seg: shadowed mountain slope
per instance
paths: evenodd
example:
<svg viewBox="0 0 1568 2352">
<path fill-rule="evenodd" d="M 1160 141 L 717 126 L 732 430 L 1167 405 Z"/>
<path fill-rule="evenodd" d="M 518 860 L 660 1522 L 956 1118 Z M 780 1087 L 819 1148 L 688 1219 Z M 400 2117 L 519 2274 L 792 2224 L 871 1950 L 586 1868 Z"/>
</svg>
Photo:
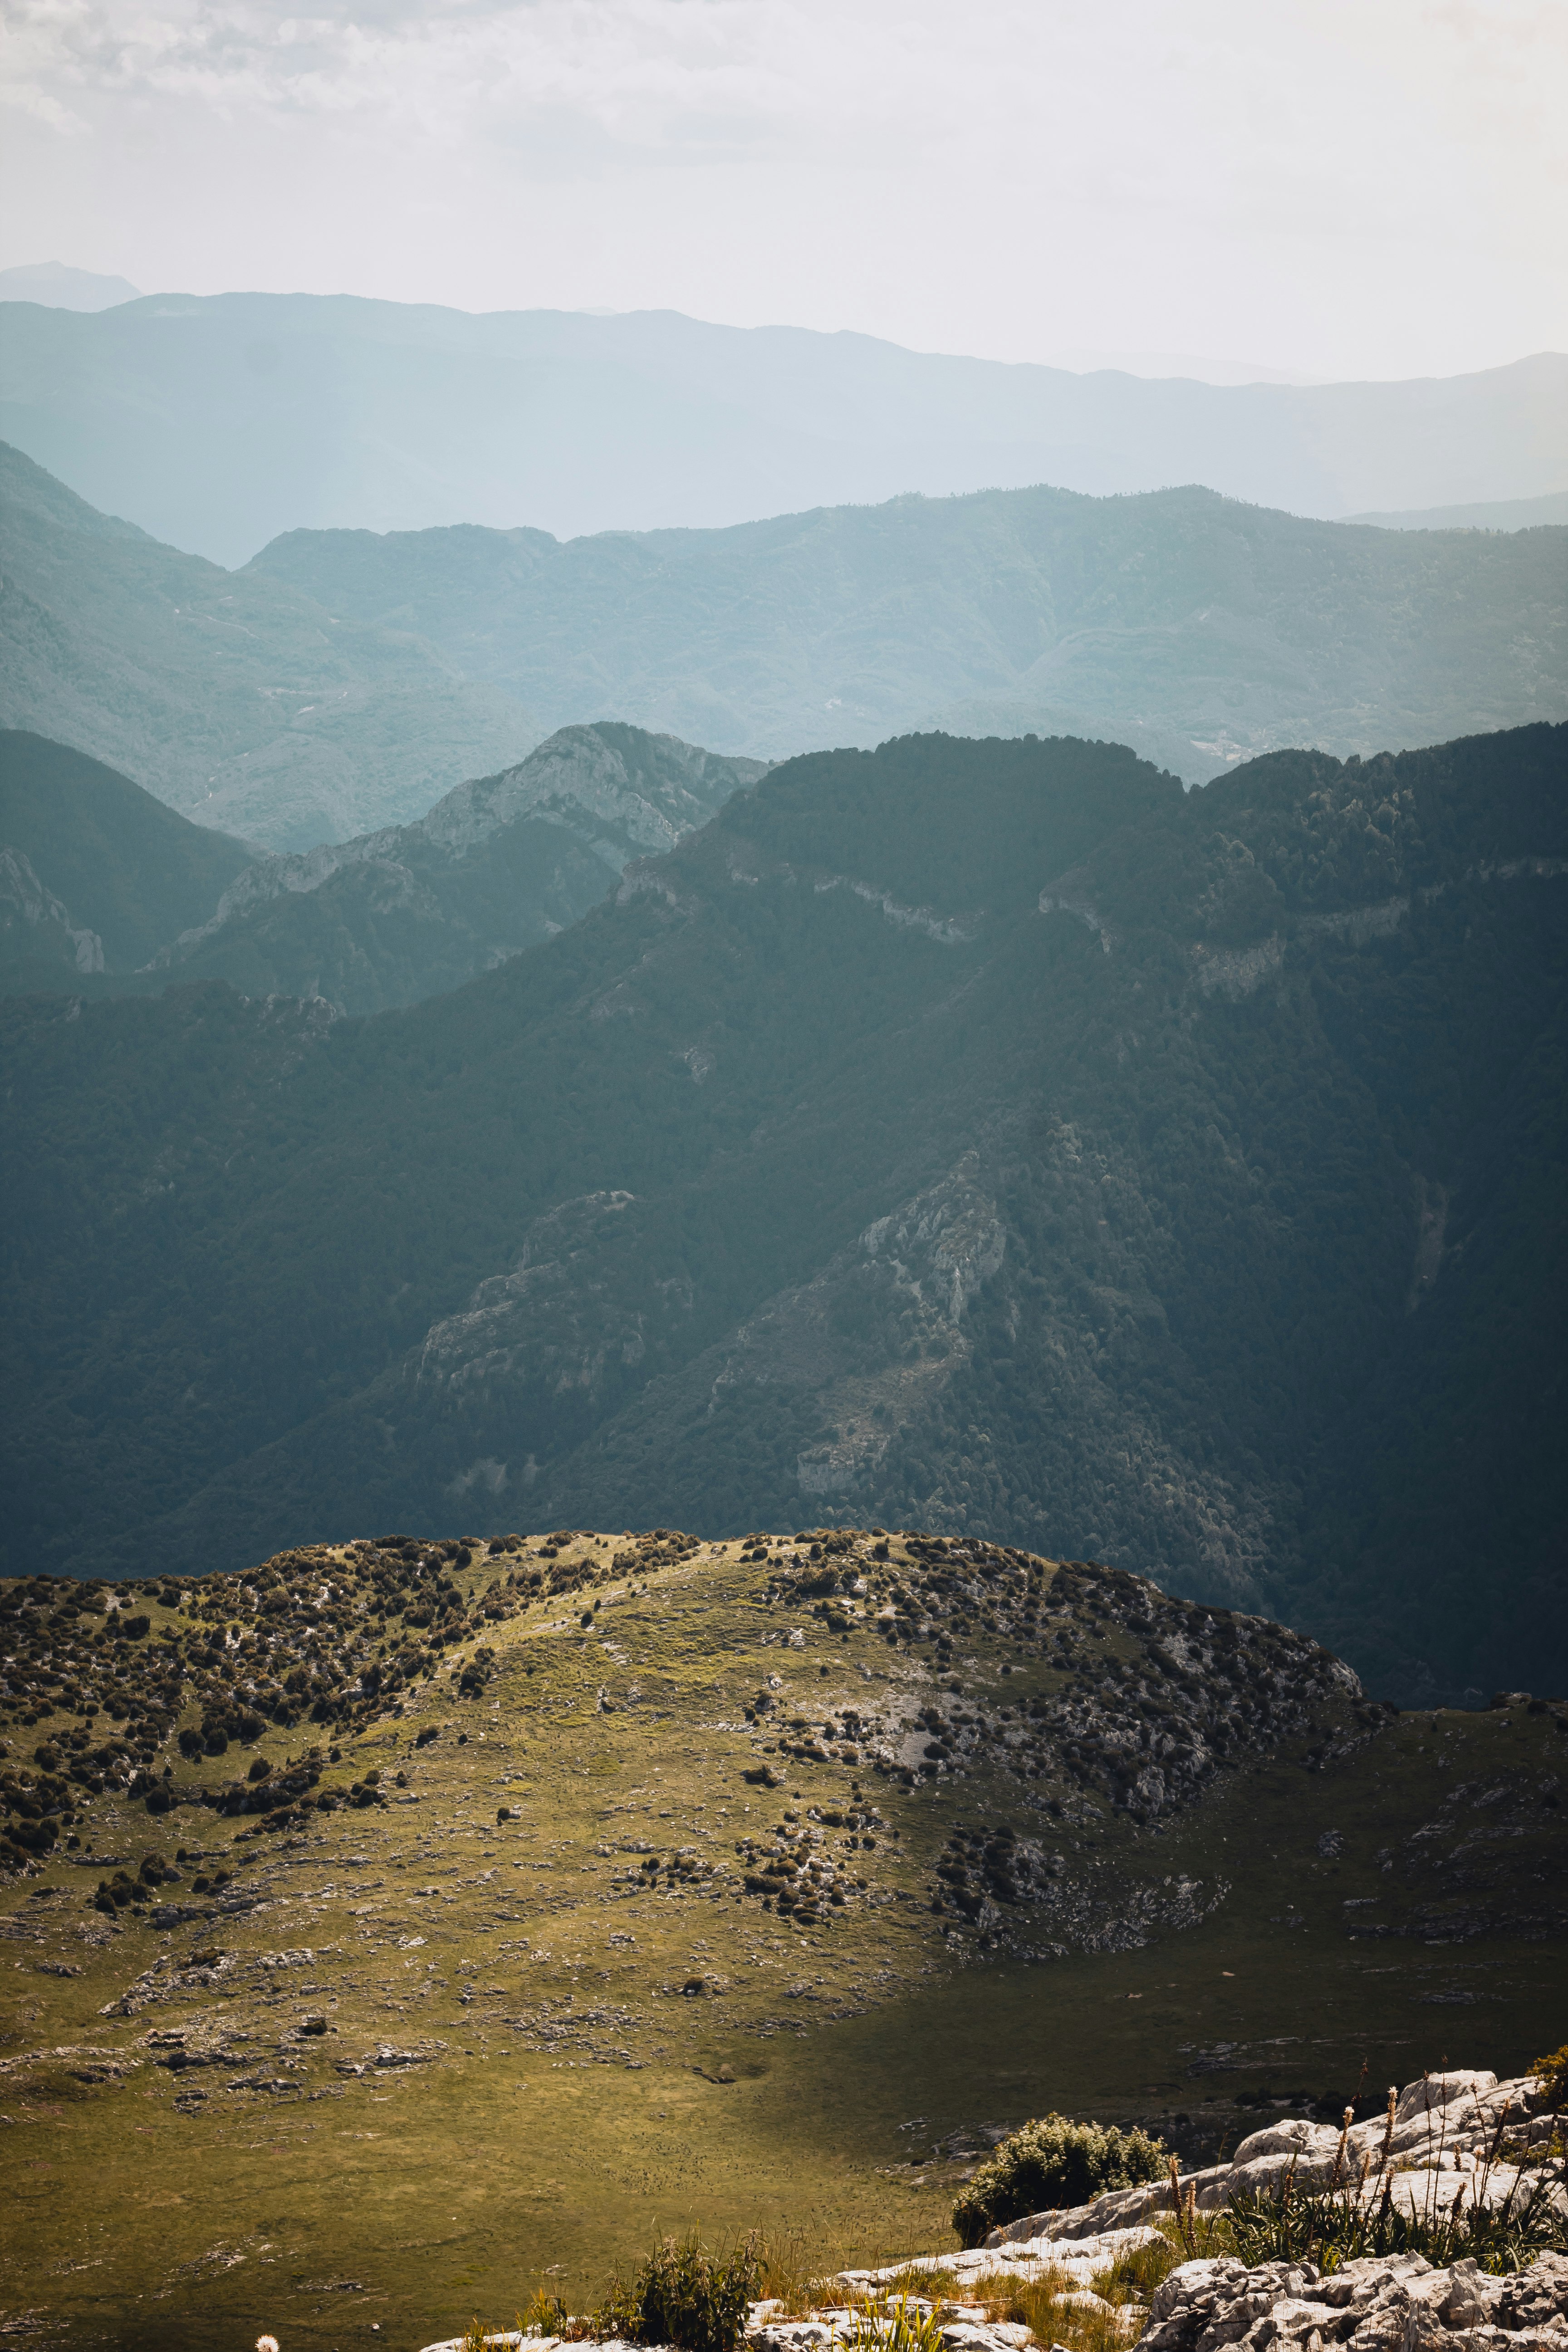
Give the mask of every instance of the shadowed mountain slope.
<svg viewBox="0 0 1568 2352">
<path fill-rule="evenodd" d="M 605 897 L 631 860 L 668 849 L 713 814 L 731 793 L 763 773 L 762 762 L 721 759 L 679 741 L 611 722 L 562 730 L 513 770 L 458 786 L 419 822 L 306 854 L 250 864 L 200 929 L 168 944 L 158 960 L 159 977 L 224 978 L 248 994 L 321 995 L 347 1013 L 376 1012 L 453 988 L 575 921 Z"/>
<path fill-rule="evenodd" d="M 153 1003 L 7 1009 L 10 1439 L 29 1473 L 12 1557 L 90 1568 L 212 1564 L 363 1524 L 637 1524 L 695 1495 L 721 1529 L 826 1518 L 959 1528 L 1152 1571 L 1167 1584 L 1324 1629 L 1380 1688 L 1403 1693 L 1551 1680 L 1562 1654 L 1560 1398 L 1568 1069 L 1568 730 L 1536 728 L 1363 764 L 1297 752 L 1254 762 L 1198 796 L 1107 746 L 921 739 L 789 762 L 669 855 L 628 867 L 613 904 L 451 996 L 366 1023 L 191 988 Z"/>
<path fill-rule="evenodd" d="M 606 896 L 631 859 L 665 850 L 708 820 L 731 792 L 764 773 L 762 762 L 723 760 L 682 743 L 610 722 L 561 731 L 513 770 L 458 785 L 417 824 L 276 858 L 184 819 L 129 781 L 70 749 L 20 731 L 0 734 L 0 988 L 10 993 L 62 988 L 93 996 L 162 992 L 173 975 L 227 981 L 250 996 L 325 997 L 339 1012 L 371 1013 L 453 988 L 573 923 Z"/>
<path fill-rule="evenodd" d="M 0 881 L 5 985 L 50 985 L 106 969 L 128 971 L 148 961 L 166 940 L 210 916 L 224 891 L 254 859 L 253 846 L 182 817 L 122 775 L 63 745 L 23 730 L 0 730 L 0 858 L 6 861 Z"/>
</svg>

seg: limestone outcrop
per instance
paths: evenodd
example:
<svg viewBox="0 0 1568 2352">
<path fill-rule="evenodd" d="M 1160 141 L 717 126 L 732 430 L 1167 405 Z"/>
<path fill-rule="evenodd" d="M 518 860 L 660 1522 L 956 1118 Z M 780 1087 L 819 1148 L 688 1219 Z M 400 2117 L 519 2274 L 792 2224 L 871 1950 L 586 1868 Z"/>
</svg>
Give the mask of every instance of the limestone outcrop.
<svg viewBox="0 0 1568 2352">
<path fill-rule="evenodd" d="M 1229 2162 L 1180 2175 L 1180 2192 L 1202 2212 L 1218 2211 L 1242 2192 L 1278 2194 L 1288 2175 L 1299 2190 L 1335 2186 L 1372 2202 L 1384 2200 L 1415 2216 L 1447 2211 L 1465 2197 L 1494 2205 L 1519 2192 L 1519 2158 L 1550 2141 L 1554 2126 L 1548 2099 L 1534 2076 L 1501 2080 L 1488 2071 L 1458 2070 L 1424 2076 L 1391 2094 L 1386 2114 L 1342 2130 L 1304 2119 L 1282 2119 L 1241 2141 Z M 1034 2213 L 989 2234 L 986 2246 L 1031 2252 L 1037 2242 L 1086 2238 L 1129 2227 L 1171 2207 L 1170 2183 L 1160 2182 L 1109 2192 L 1085 2207 Z"/>
<path fill-rule="evenodd" d="M 1163 2236 L 1157 2218 L 1173 2210 L 1170 2180 L 1109 2193 L 1078 2208 L 1038 2212 L 993 2232 L 982 2249 L 922 2252 L 879 2269 L 847 2270 L 831 2282 L 835 2298 L 803 2315 L 787 2315 L 777 2302 L 752 2305 L 742 2352 L 829 2352 L 867 2340 L 898 2298 L 953 2352 L 1066 2352 L 1025 2327 L 993 2317 L 992 2281 L 1047 2282 L 1058 2312 L 1089 2315 L 1131 2352 L 1216 2352 L 1232 2346 L 1291 2352 L 1444 2352 L 1462 2345 L 1503 2352 L 1568 2352 L 1568 2252 L 1544 2251 L 1520 2271 L 1493 2275 L 1468 2258 L 1444 2267 L 1414 2252 L 1347 2259 L 1330 2270 L 1305 2260 L 1247 2264 L 1232 2254 L 1185 2261 L 1167 2273 L 1145 2306 L 1105 2274 Z M 1541 2079 L 1456 2069 L 1392 2089 L 1384 2115 L 1336 2130 L 1304 2118 L 1284 2118 L 1243 2140 L 1230 2163 L 1177 2176 L 1176 2193 L 1192 2214 L 1214 2214 L 1238 2198 L 1331 2189 L 1368 2208 L 1402 2211 L 1420 2222 L 1456 2219 L 1463 2206 L 1549 2206 L 1568 2225 L 1568 2193 L 1552 2144 L 1563 2120 Z M 554 2338 L 528 2338 L 529 2352 L 556 2352 Z M 499 2334 L 488 2343 L 512 2347 L 524 2339 Z M 618 2347 L 580 2345 L 576 2352 L 618 2352 Z M 917 2293 L 923 2273 L 931 2279 L 929 2299 Z M 457 2341 L 425 2352 L 462 2352 Z"/>
<path fill-rule="evenodd" d="M 1325 2276 L 1312 2265 L 1279 2263 L 1250 2269 L 1233 2259 L 1194 2261 L 1178 2268 L 1154 2291 L 1150 2324 L 1138 2338 L 1135 2352 L 1211 2352 L 1219 2346 L 1301 2347 L 1301 2352 L 1326 2352 L 1331 2345 L 1349 2352 L 1437 2352 L 1462 2345 L 1524 2352 L 1526 2347 L 1568 2347 L 1568 2257 L 1545 2252 L 1521 2273 L 1494 2277 L 1468 2260 L 1440 2270 L 1418 2255 L 1366 2258 L 1347 2263 Z"/>
</svg>

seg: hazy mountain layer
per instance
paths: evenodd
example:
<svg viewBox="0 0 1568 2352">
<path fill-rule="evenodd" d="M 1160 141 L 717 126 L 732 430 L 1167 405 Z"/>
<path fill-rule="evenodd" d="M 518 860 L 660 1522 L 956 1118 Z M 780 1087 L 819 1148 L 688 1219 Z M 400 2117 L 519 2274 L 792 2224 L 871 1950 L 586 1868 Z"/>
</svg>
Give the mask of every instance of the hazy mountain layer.
<svg viewBox="0 0 1568 2352">
<path fill-rule="evenodd" d="M 1080 733 L 1121 740 L 1194 782 L 1247 754 L 1299 742 L 1361 755 L 1568 712 L 1568 532 L 1421 537 L 1305 521 L 1190 489 L 1107 500 L 1039 489 L 787 516 L 725 531 L 612 535 L 560 544 L 538 531 L 444 530 L 407 535 L 292 532 L 265 550 L 248 572 L 279 578 L 365 627 L 417 631 L 456 667 L 507 690 L 553 726 L 604 711 L 722 750 L 773 757 L 934 726 L 966 734 Z"/>
<path fill-rule="evenodd" d="M 410 636 L 334 618 L 279 579 L 231 575 L 91 508 L 16 450 L 0 446 L 0 725 L 37 731 L 107 762 L 184 814 L 277 849 L 300 849 L 422 814 L 453 783 L 516 761 L 541 733 L 512 697 L 455 675 L 439 656 Z"/>
<path fill-rule="evenodd" d="M 1568 358 L 1546 353 L 1473 376 L 1387 383 L 1215 386 L 911 352 L 863 335 L 715 326 L 665 311 L 605 318 L 542 311 L 484 315 L 343 297 L 155 294 L 89 318 L 18 302 L 0 307 L 0 432 L 92 499 L 165 539 L 232 566 L 295 526 L 403 530 L 456 523 L 537 526 L 557 533 L 723 525 L 805 508 L 1046 482 L 1103 496 L 1195 480 L 1249 502 L 1319 515 L 1532 496 L 1568 478 Z"/>
<path fill-rule="evenodd" d="M 1113 748 L 924 740 L 790 762 L 668 856 L 629 867 L 613 905 L 458 993 L 365 1025 L 201 988 L 139 1003 L 6 1008 L 9 1431 L 28 1475 L 6 1538 L 26 1563 L 210 1565 L 367 1523 L 499 1526 L 691 1519 L 731 1530 L 812 1517 L 945 1526 L 1152 1570 L 1175 1586 L 1309 1622 L 1394 1691 L 1551 1682 L 1563 1674 L 1560 1417 L 1568 1058 L 1568 730 L 1539 728 L 1365 765 L 1280 754 L 1193 796 Z"/>
<path fill-rule="evenodd" d="M 1405 512 L 1370 512 L 1341 518 L 1347 522 L 1371 524 L 1391 529 L 1421 530 L 1472 529 L 1510 531 L 1568 524 L 1568 490 L 1538 497 L 1463 504 Z"/>
</svg>

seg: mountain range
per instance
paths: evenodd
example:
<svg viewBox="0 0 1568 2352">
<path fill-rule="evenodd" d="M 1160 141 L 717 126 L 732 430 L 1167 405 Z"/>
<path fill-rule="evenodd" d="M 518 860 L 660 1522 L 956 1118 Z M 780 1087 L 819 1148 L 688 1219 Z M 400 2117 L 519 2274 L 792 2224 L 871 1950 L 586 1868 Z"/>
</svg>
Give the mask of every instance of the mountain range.
<svg viewBox="0 0 1568 2352">
<path fill-rule="evenodd" d="M 98 513 L 16 451 L 1 451 L 0 722 L 74 744 L 195 819 L 292 855 L 420 820 L 456 784 L 511 768 L 550 730 L 615 719 L 735 759 L 772 760 L 936 726 L 953 734 L 1106 736 L 1193 783 L 1284 743 L 1363 755 L 1568 713 L 1568 530 L 1411 533 L 1305 521 L 1193 489 L 1101 499 L 1046 488 L 815 511 L 719 531 L 605 535 L 560 543 L 541 531 L 290 532 L 231 574 Z"/>
<path fill-rule="evenodd" d="M 628 863 L 616 894 L 559 935 L 441 997 L 367 1021 L 205 982 L 126 1003 L 39 996 L 4 1007 L 9 1442 L 30 1471 L 5 1531 L 13 1562 L 107 1572 L 237 1564 L 263 1548 L 377 1525 L 702 1524 L 721 1532 L 807 1519 L 966 1529 L 1152 1572 L 1166 1585 L 1308 1626 L 1394 1696 L 1547 1681 L 1563 1671 L 1561 1447 L 1568 1027 L 1568 727 L 1542 725 L 1365 762 L 1290 751 L 1248 762 L 1199 794 L 1113 745 L 922 738 L 791 761 L 740 791 L 667 855 Z"/>
<path fill-rule="evenodd" d="M 549 727 L 583 714 L 592 699 L 637 723 L 754 757 L 863 744 L 928 724 L 956 733 L 1106 733 L 1196 782 L 1248 752 L 1308 742 L 1343 755 L 1413 747 L 1474 729 L 1568 715 L 1568 532 L 1409 534 L 1306 521 L 1192 488 L 1101 500 L 1041 488 L 816 512 L 715 532 L 613 534 L 561 544 L 538 532 L 290 533 L 263 551 L 249 571 L 280 581 L 363 627 L 416 632 L 457 669 L 511 693 Z"/>
<path fill-rule="evenodd" d="M 173 543 L 235 567 L 282 531 L 300 525 L 396 530 L 461 522 L 542 528 L 562 537 L 621 530 L 721 526 L 803 509 L 1047 483 L 1098 496 L 1202 480 L 1228 497 L 1316 517 L 1533 496 L 1568 481 L 1568 357 L 1547 352 L 1469 376 L 1397 383 L 1219 385 L 918 353 L 865 335 L 717 326 L 664 310 L 605 317 L 550 310 L 483 314 L 335 296 L 156 293 L 88 315 L 22 301 L 0 304 L 0 433 L 94 502 Z"/>
<path fill-rule="evenodd" d="M 273 848 L 299 849 L 421 816 L 450 785 L 515 762 L 542 732 L 504 691 L 458 676 L 426 644 L 331 616 L 279 578 L 226 572 L 93 509 L 15 449 L 0 447 L 0 724 L 64 741 L 127 775 L 184 814 Z"/>
<path fill-rule="evenodd" d="M 608 723 L 562 730 L 514 769 L 457 787 L 419 822 L 293 856 L 257 856 L 250 845 L 191 823 L 102 764 L 27 732 L 0 730 L 0 988 L 13 993 L 62 985 L 96 994 L 160 991 L 173 977 L 224 979 L 248 994 L 325 998 L 340 1012 L 371 1013 L 447 990 L 568 926 L 604 898 L 633 859 L 669 848 L 763 772 L 761 762 L 722 760 L 681 742 Z"/>
</svg>

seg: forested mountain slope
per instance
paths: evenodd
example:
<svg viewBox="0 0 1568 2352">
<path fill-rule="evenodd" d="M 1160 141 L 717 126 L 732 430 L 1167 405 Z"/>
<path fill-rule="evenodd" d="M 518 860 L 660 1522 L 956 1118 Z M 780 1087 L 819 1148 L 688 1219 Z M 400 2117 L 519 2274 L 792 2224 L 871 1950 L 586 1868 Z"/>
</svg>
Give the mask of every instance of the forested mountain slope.
<svg viewBox="0 0 1568 2352">
<path fill-rule="evenodd" d="M 165 940 L 208 919 L 227 886 L 253 861 L 252 846 L 210 828 L 191 824 L 125 777 L 67 747 L 23 730 L 0 730 L 0 986 L 80 986 L 82 974 L 131 970 L 147 961 Z"/>
<path fill-rule="evenodd" d="M 237 879 L 212 920 L 163 953 L 161 973 L 227 980 L 248 994 L 321 995 L 347 1013 L 377 1012 L 452 988 L 572 924 L 605 898 L 632 859 L 668 848 L 709 819 L 733 791 L 765 772 L 759 761 L 725 760 L 669 738 L 607 722 L 562 730 L 512 770 L 455 787 L 420 821 L 297 856 L 259 861 Z"/>
<path fill-rule="evenodd" d="M 606 534 L 559 543 L 542 531 L 460 529 L 399 534 L 292 531 L 265 549 L 246 572 L 279 578 L 363 626 L 416 632 L 463 673 L 501 688 L 553 726 L 604 712 L 726 751 L 774 758 L 934 726 L 963 734 L 1067 733 L 1110 736 L 1194 782 L 1208 779 L 1244 755 L 1302 742 L 1360 756 L 1568 713 L 1568 532 L 1405 534 L 1310 521 L 1190 488 L 1100 499 L 1046 488 L 787 515 L 725 530 Z"/>
<path fill-rule="evenodd" d="M 1172 1586 L 1308 1624 L 1390 1693 L 1560 1682 L 1564 1665 L 1561 1423 L 1568 1101 L 1568 729 L 1538 727 L 1363 764 L 1293 752 L 1254 762 L 1199 795 L 1107 746 L 922 739 L 789 762 L 563 935 L 447 997 L 364 1023 L 196 987 L 150 1003 L 5 1007 L 8 1433 L 29 1496 L 6 1525 L 14 1560 L 98 1570 L 237 1564 L 269 1545 L 388 1525 L 925 1523 L 1154 1572 Z"/>
<path fill-rule="evenodd" d="M 570 925 L 605 898 L 632 859 L 668 848 L 710 818 L 731 793 L 764 773 L 761 762 L 719 759 L 695 747 L 609 722 L 562 730 L 512 770 L 456 786 L 421 821 L 291 856 L 257 856 L 252 846 L 188 823 L 131 782 L 63 747 L 24 733 L 0 734 L 0 987 L 11 993 L 65 988 L 94 995 L 161 992 L 174 976 L 226 980 L 250 996 L 324 997 L 337 1011 L 374 1012 L 448 990 Z"/>
<path fill-rule="evenodd" d="M 445 791 L 517 763 L 544 730 L 615 719 L 731 756 L 773 759 L 931 726 L 967 735 L 1073 734 L 1120 740 L 1192 783 L 1225 772 L 1246 755 L 1296 742 L 1357 755 L 1568 714 L 1568 531 L 1403 533 L 1305 521 L 1192 489 L 1102 500 L 1045 488 L 788 515 L 728 530 L 604 535 L 561 544 L 541 531 L 291 532 L 229 575 L 94 511 L 16 452 L 1 452 L 0 722 L 52 736 L 108 762 L 188 815 L 290 855 L 417 821 Z"/>
<path fill-rule="evenodd" d="M 299 849 L 420 815 L 450 785 L 519 760 L 542 732 L 514 700 L 493 687 L 459 677 L 430 647 L 408 636 L 335 617 L 280 580 L 233 575 L 91 507 L 16 449 L 0 443 L 0 726 L 34 731 L 103 761 L 186 815 L 279 850 Z"/>
</svg>

